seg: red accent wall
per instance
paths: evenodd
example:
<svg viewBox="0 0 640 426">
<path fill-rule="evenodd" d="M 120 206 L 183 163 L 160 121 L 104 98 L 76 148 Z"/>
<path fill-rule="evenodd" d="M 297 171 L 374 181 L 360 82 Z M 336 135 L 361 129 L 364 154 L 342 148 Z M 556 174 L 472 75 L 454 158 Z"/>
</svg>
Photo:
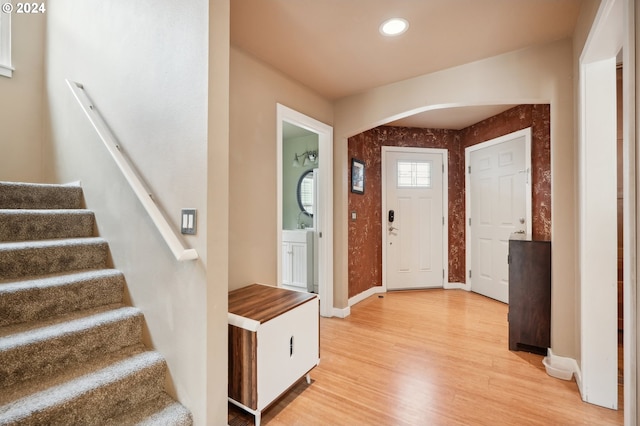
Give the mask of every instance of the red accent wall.
<svg viewBox="0 0 640 426">
<path fill-rule="evenodd" d="M 356 158 L 365 162 L 365 191 L 363 195 L 348 193 L 349 219 L 352 211 L 357 213 L 356 221 L 349 220 L 348 253 L 349 298 L 361 293 L 372 287 L 382 285 L 381 146 L 445 148 L 449 151 L 448 171 L 449 243 L 449 282 L 465 282 L 465 201 L 464 148 L 529 127 L 532 127 L 533 233 L 536 239 L 550 239 L 551 218 L 550 123 L 550 105 L 520 105 L 462 130 L 427 129 L 381 126 L 351 137 L 348 141 L 349 158 Z"/>
</svg>

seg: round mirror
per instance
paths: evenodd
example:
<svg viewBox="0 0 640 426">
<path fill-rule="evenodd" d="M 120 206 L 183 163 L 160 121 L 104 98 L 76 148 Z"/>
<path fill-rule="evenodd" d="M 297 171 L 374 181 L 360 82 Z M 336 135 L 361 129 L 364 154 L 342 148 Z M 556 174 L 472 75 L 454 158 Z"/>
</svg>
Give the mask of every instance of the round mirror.
<svg viewBox="0 0 640 426">
<path fill-rule="evenodd" d="M 301 176 L 298 182 L 297 189 L 297 199 L 300 210 L 304 213 L 311 217 L 313 216 L 314 208 L 313 202 L 314 200 L 314 181 L 313 170 L 306 170 Z"/>
</svg>

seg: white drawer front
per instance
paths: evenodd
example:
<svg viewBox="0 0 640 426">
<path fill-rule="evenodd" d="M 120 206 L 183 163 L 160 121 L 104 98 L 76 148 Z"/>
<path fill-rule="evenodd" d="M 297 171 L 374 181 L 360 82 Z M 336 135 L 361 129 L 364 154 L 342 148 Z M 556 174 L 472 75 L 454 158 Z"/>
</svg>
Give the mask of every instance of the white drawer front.
<svg viewBox="0 0 640 426">
<path fill-rule="evenodd" d="M 316 298 L 259 326 L 257 337 L 258 411 L 265 407 L 318 363 L 319 345 L 319 302 Z"/>
</svg>

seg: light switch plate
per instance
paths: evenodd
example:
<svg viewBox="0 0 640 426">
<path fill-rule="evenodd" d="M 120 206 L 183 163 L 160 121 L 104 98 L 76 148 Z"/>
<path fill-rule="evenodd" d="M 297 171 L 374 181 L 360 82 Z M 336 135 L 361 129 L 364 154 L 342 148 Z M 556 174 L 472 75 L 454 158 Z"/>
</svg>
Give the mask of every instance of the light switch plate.
<svg viewBox="0 0 640 426">
<path fill-rule="evenodd" d="M 196 235 L 196 217 L 197 219 L 196 209 L 181 209 L 181 234 Z"/>
</svg>

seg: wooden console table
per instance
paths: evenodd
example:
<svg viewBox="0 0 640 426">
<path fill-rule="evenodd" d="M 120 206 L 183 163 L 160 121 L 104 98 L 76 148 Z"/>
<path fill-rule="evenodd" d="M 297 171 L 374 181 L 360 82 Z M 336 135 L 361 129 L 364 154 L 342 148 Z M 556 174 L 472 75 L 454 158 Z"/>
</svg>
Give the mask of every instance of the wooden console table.
<svg viewBox="0 0 640 426">
<path fill-rule="evenodd" d="M 319 300 L 317 295 L 257 284 L 252 285 L 229 292 L 228 322 L 229 344 L 229 375 L 228 396 L 230 402 L 255 415 L 255 425 L 260 426 L 261 412 L 303 377 L 310 383 L 309 373 L 319 362 Z"/>
</svg>

